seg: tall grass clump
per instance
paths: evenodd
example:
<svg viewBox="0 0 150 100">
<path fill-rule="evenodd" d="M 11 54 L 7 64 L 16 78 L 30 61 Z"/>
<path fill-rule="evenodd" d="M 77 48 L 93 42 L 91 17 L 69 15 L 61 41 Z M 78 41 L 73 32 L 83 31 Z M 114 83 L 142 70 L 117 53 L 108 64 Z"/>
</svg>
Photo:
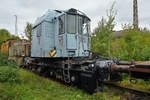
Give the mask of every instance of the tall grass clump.
<svg viewBox="0 0 150 100">
<path fill-rule="evenodd" d="M 18 69 L 13 67 L 7 66 L 0 66 L 0 82 L 9 82 L 10 83 L 15 82 L 19 82 L 19 76 Z"/>
<path fill-rule="evenodd" d="M 19 75 L 18 70 L 19 70 L 15 63 L 11 60 L 8 60 L 8 57 L 6 55 L 0 54 L 0 82 L 8 82 L 12 83 L 13 82 L 18 82 L 19 80 Z"/>
<path fill-rule="evenodd" d="M 8 60 L 8 56 L 4 54 L 0 53 L 0 66 L 8 66 L 17 67 L 16 63 L 12 60 Z"/>
<path fill-rule="evenodd" d="M 7 56 L 0 53 L 0 66 L 3 66 L 8 65 L 8 57 Z"/>
</svg>

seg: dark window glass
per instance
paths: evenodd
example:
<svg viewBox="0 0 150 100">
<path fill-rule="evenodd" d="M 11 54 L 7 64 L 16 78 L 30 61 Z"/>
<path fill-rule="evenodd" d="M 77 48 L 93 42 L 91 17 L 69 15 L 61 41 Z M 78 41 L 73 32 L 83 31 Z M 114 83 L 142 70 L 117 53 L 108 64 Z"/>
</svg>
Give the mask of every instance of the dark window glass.
<svg viewBox="0 0 150 100">
<path fill-rule="evenodd" d="M 59 35 L 65 33 L 65 16 L 64 15 L 60 17 L 59 18 Z"/>
<path fill-rule="evenodd" d="M 36 27 L 37 33 L 37 37 L 40 37 L 42 32 L 42 25 L 41 24 Z"/>
<path fill-rule="evenodd" d="M 74 15 L 67 15 L 67 32 L 70 33 L 76 33 L 76 16 Z"/>
<path fill-rule="evenodd" d="M 38 44 L 40 44 L 40 37 L 38 37 Z"/>
</svg>

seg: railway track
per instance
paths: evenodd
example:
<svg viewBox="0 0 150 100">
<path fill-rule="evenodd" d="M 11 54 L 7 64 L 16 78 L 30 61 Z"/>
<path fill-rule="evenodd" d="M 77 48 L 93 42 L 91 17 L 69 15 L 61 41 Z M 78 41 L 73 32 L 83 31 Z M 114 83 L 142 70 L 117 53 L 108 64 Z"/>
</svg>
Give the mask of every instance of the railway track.
<svg viewBox="0 0 150 100">
<path fill-rule="evenodd" d="M 119 85 L 113 82 L 106 82 L 103 84 L 109 86 L 107 87 L 112 87 L 119 88 L 121 90 L 125 90 L 133 94 L 134 94 L 144 97 L 145 96 L 149 98 L 150 98 L 150 91 L 146 91 L 138 89 L 132 88 L 127 87 Z M 64 82 L 53 78 L 48 78 L 50 79 L 57 82 L 63 83 L 65 85 L 70 86 L 69 84 L 65 84 Z M 150 99 L 146 99 L 146 100 L 150 100 Z M 45 76 L 44 76 L 42 77 L 47 77 Z M 27 70 L 29 71 L 28 68 Z M 37 74 L 37 73 L 36 72 L 36 74 Z M 140 98 L 140 100 L 141 100 L 141 99 Z M 144 98 L 144 100 L 145 100 L 145 99 Z"/>
<path fill-rule="evenodd" d="M 122 90 L 122 89 L 132 93 L 137 94 L 142 96 L 146 96 L 150 97 L 150 91 L 142 90 L 129 87 L 122 86 L 117 84 L 113 82 L 105 82 L 105 86 L 106 85 L 110 87 L 113 87 L 118 88 Z"/>
</svg>

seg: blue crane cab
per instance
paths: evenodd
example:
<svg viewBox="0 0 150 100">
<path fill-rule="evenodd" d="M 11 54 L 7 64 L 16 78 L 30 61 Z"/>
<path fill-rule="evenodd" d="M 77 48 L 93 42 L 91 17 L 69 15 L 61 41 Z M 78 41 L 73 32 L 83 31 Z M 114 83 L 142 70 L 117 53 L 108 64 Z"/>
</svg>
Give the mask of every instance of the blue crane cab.
<svg viewBox="0 0 150 100">
<path fill-rule="evenodd" d="M 72 8 L 71 9 L 63 11 L 61 10 L 49 10 L 42 16 L 36 20 L 33 26 L 32 35 L 31 58 L 32 57 L 76 57 L 87 57 L 89 56 L 90 48 L 90 19 L 82 12 Z"/>
</svg>

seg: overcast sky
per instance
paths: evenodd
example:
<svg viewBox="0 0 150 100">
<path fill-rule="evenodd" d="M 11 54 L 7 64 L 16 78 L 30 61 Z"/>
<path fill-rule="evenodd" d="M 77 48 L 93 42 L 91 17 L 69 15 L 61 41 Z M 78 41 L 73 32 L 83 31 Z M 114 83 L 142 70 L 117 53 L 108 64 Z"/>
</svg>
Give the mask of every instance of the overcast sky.
<svg viewBox="0 0 150 100">
<path fill-rule="evenodd" d="M 96 27 L 98 22 L 101 18 L 102 16 L 106 16 L 106 10 L 110 8 L 114 1 L 116 1 L 115 9 L 117 10 L 116 23 L 117 24 L 115 28 L 116 30 L 120 30 L 121 28 L 121 24 L 130 23 L 132 23 L 132 19 L 133 11 L 132 13 L 133 0 L 1 0 L 0 7 L 0 30 L 1 28 L 5 28 L 8 29 L 13 35 L 15 32 L 15 26 L 14 28 L 15 23 L 15 19 L 14 15 L 17 15 L 18 17 L 18 28 L 19 34 L 23 33 L 26 22 L 34 23 L 37 17 L 41 16 L 44 13 L 49 9 L 60 9 L 65 10 L 71 8 L 75 8 L 82 11 L 88 15 L 91 19 L 91 24 L 92 30 Z M 139 12 L 139 21 L 140 27 L 147 27 L 149 30 L 150 28 L 150 11 L 149 13 L 150 7 L 150 0 L 138 0 Z"/>
</svg>

